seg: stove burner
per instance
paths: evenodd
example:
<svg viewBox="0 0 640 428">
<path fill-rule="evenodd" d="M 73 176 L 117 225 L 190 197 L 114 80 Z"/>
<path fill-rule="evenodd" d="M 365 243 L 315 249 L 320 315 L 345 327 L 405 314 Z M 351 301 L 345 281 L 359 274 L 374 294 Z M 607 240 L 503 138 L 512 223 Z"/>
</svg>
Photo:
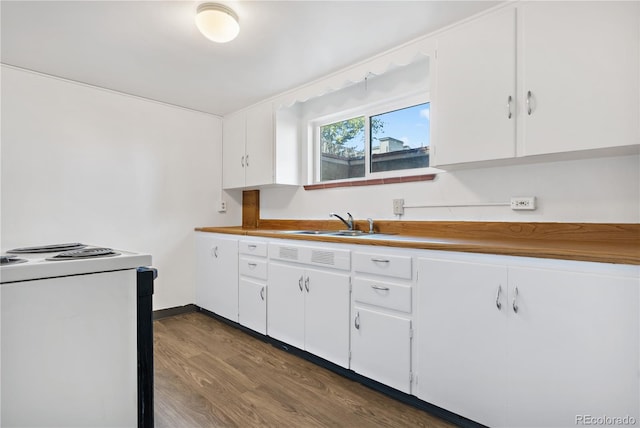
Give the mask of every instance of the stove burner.
<svg viewBox="0 0 640 428">
<path fill-rule="evenodd" d="M 26 259 L 22 259 L 15 256 L 0 256 L 0 265 L 9 265 L 23 263 L 28 261 Z"/>
<path fill-rule="evenodd" d="M 86 245 L 79 243 L 66 243 L 62 244 L 57 244 L 41 246 L 30 247 L 26 247 L 14 249 L 7 251 L 7 253 L 16 254 L 46 253 L 55 252 L 74 250 L 80 249 L 86 247 Z"/>
<path fill-rule="evenodd" d="M 110 257 L 120 255 L 120 254 L 109 248 L 95 247 L 97 248 L 85 248 L 73 250 L 62 252 L 52 257 L 45 259 L 48 260 L 65 260 L 82 259 L 104 257 Z"/>
</svg>

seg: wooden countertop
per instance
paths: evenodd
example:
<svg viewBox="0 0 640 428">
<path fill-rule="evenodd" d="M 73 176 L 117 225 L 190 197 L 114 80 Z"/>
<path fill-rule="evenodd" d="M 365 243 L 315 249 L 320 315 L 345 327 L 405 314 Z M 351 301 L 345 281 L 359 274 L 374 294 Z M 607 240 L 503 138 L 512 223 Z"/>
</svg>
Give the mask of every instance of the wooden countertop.
<svg viewBox="0 0 640 428">
<path fill-rule="evenodd" d="M 461 222 L 375 221 L 376 232 L 396 234 L 386 240 L 384 236 L 363 238 L 320 235 L 298 235 L 281 233 L 288 230 L 344 230 L 343 224 L 335 220 L 271 220 L 261 219 L 257 229 L 237 227 L 198 227 L 196 231 L 297 240 L 344 243 L 422 249 L 454 251 L 491 254 L 623 264 L 640 265 L 640 224 L 582 223 L 515 223 L 493 222 Z M 356 221 L 356 229 L 368 231 L 368 222 Z"/>
</svg>

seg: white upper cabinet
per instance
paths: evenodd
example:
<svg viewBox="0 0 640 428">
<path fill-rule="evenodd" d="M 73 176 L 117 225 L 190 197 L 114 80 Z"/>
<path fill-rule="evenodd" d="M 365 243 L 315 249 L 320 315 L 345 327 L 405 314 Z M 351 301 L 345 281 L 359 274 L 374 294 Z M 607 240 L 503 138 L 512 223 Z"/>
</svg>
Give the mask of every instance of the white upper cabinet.
<svg viewBox="0 0 640 428">
<path fill-rule="evenodd" d="M 523 146 L 522 155 L 531 155 L 639 144 L 639 74 L 640 2 L 621 2 L 587 1 L 583 2 L 527 2 L 518 10 L 521 15 L 522 65 Z"/>
<path fill-rule="evenodd" d="M 437 47 L 435 98 L 433 105 L 433 166 L 441 166 L 511 158 L 633 146 L 640 144 L 640 2 L 537 2 L 533 1 L 511 6 L 457 27 L 438 36 Z"/>
<path fill-rule="evenodd" d="M 278 132 L 274 126 L 276 119 L 273 110 L 273 106 L 269 101 L 233 114 L 224 118 L 223 129 L 223 188 L 228 189 L 261 186 L 275 184 L 298 184 L 298 153 L 295 122 L 278 120 Z"/>
<path fill-rule="evenodd" d="M 434 115 L 433 124 L 435 155 L 435 164 L 442 165 L 494 159 L 510 158 L 515 156 L 516 122 L 516 38 L 516 10 L 511 8 L 454 29 L 437 40 L 437 74 L 436 101 L 433 105 Z"/>
<path fill-rule="evenodd" d="M 274 144 L 273 113 L 271 103 L 265 103 L 225 118 L 223 125 L 223 188 L 239 188 L 269 184 L 273 183 L 273 156 Z"/>
</svg>

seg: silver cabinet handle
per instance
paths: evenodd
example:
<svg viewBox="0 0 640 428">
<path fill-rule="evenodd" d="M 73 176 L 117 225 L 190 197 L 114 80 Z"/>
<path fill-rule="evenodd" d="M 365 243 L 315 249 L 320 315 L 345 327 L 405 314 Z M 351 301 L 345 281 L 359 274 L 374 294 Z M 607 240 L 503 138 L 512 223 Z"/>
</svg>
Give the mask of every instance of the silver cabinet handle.
<svg viewBox="0 0 640 428">
<path fill-rule="evenodd" d="M 257 245 L 253 244 L 249 244 L 248 247 L 248 249 L 252 251 L 256 249 Z"/>
<path fill-rule="evenodd" d="M 245 164 L 248 168 L 249 164 L 249 157 L 248 153 L 245 157 Z"/>
<path fill-rule="evenodd" d="M 514 297 L 512 302 L 512 306 L 514 313 L 518 313 L 519 309 L 519 307 L 517 303 L 517 298 L 519 293 L 517 287 L 515 287 L 514 293 Z"/>
<path fill-rule="evenodd" d="M 218 246 L 216 246 L 211 249 L 211 254 L 216 258 L 218 258 Z"/>
<path fill-rule="evenodd" d="M 309 291 L 309 286 L 310 278 L 307 276 L 304 283 L 305 284 L 305 288 L 308 293 Z"/>
<path fill-rule="evenodd" d="M 512 101 L 512 97 L 510 94 L 508 97 L 507 103 L 508 119 L 511 119 L 512 117 L 511 105 Z"/>
<path fill-rule="evenodd" d="M 502 285 L 499 285 L 497 290 L 496 299 L 495 303 L 498 310 L 501 310 L 502 305 L 500 301 L 501 291 L 502 293 L 501 286 Z"/>
<path fill-rule="evenodd" d="M 357 312 L 354 321 L 354 327 L 359 330 L 360 326 L 359 312 Z"/>
<path fill-rule="evenodd" d="M 371 258 L 371 261 L 376 262 L 384 263 L 388 263 L 391 261 L 387 259 Z"/>
<path fill-rule="evenodd" d="M 250 263 L 252 262 L 248 263 L 248 266 L 252 269 L 253 269 L 258 265 L 255 263 Z"/>
<path fill-rule="evenodd" d="M 371 285 L 372 288 L 378 290 L 384 291 L 388 291 L 390 290 L 389 287 L 387 287 L 376 285 Z"/>
<path fill-rule="evenodd" d="M 241 159 L 241 166 L 244 167 L 245 167 L 245 156 L 242 156 Z"/>
<path fill-rule="evenodd" d="M 266 300 L 265 299 L 264 295 L 265 289 L 265 287 L 263 286 L 260 291 L 260 296 L 262 301 Z"/>
<path fill-rule="evenodd" d="M 303 280 L 303 276 L 301 275 L 299 279 L 299 288 L 301 292 L 303 289 L 303 284 L 302 286 Z"/>
<path fill-rule="evenodd" d="M 532 96 L 532 92 L 530 90 L 527 92 L 526 103 L 527 107 L 527 111 L 528 115 L 530 115 L 532 114 L 531 101 Z"/>
</svg>

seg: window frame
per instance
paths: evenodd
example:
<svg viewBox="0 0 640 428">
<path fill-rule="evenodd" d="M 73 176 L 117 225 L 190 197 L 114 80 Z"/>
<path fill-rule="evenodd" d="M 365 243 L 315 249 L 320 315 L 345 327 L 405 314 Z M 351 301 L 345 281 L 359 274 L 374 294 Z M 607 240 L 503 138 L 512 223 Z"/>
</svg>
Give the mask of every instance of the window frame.
<svg viewBox="0 0 640 428">
<path fill-rule="evenodd" d="M 368 104 L 310 120 L 309 125 L 312 135 L 311 153 L 313 169 L 311 184 L 347 183 L 356 181 L 380 179 L 430 174 L 434 174 L 440 170 L 430 166 L 421 168 L 400 169 L 391 171 L 371 172 L 370 117 L 427 103 L 431 104 L 430 92 L 422 92 L 408 94 L 390 99 Z M 365 163 L 365 172 L 364 176 L 333 180 L 320 181 L 321 165 L 321 151 L 320 127 L 353 118 L 365 116 L 365 145 L 364 149 Z M 433 134 L 431 123 L 429 128 L 430 138 Z M 430 143 L 428 147 L 432 148 L 431 139 L 429 138 Z"/>
</svg>

